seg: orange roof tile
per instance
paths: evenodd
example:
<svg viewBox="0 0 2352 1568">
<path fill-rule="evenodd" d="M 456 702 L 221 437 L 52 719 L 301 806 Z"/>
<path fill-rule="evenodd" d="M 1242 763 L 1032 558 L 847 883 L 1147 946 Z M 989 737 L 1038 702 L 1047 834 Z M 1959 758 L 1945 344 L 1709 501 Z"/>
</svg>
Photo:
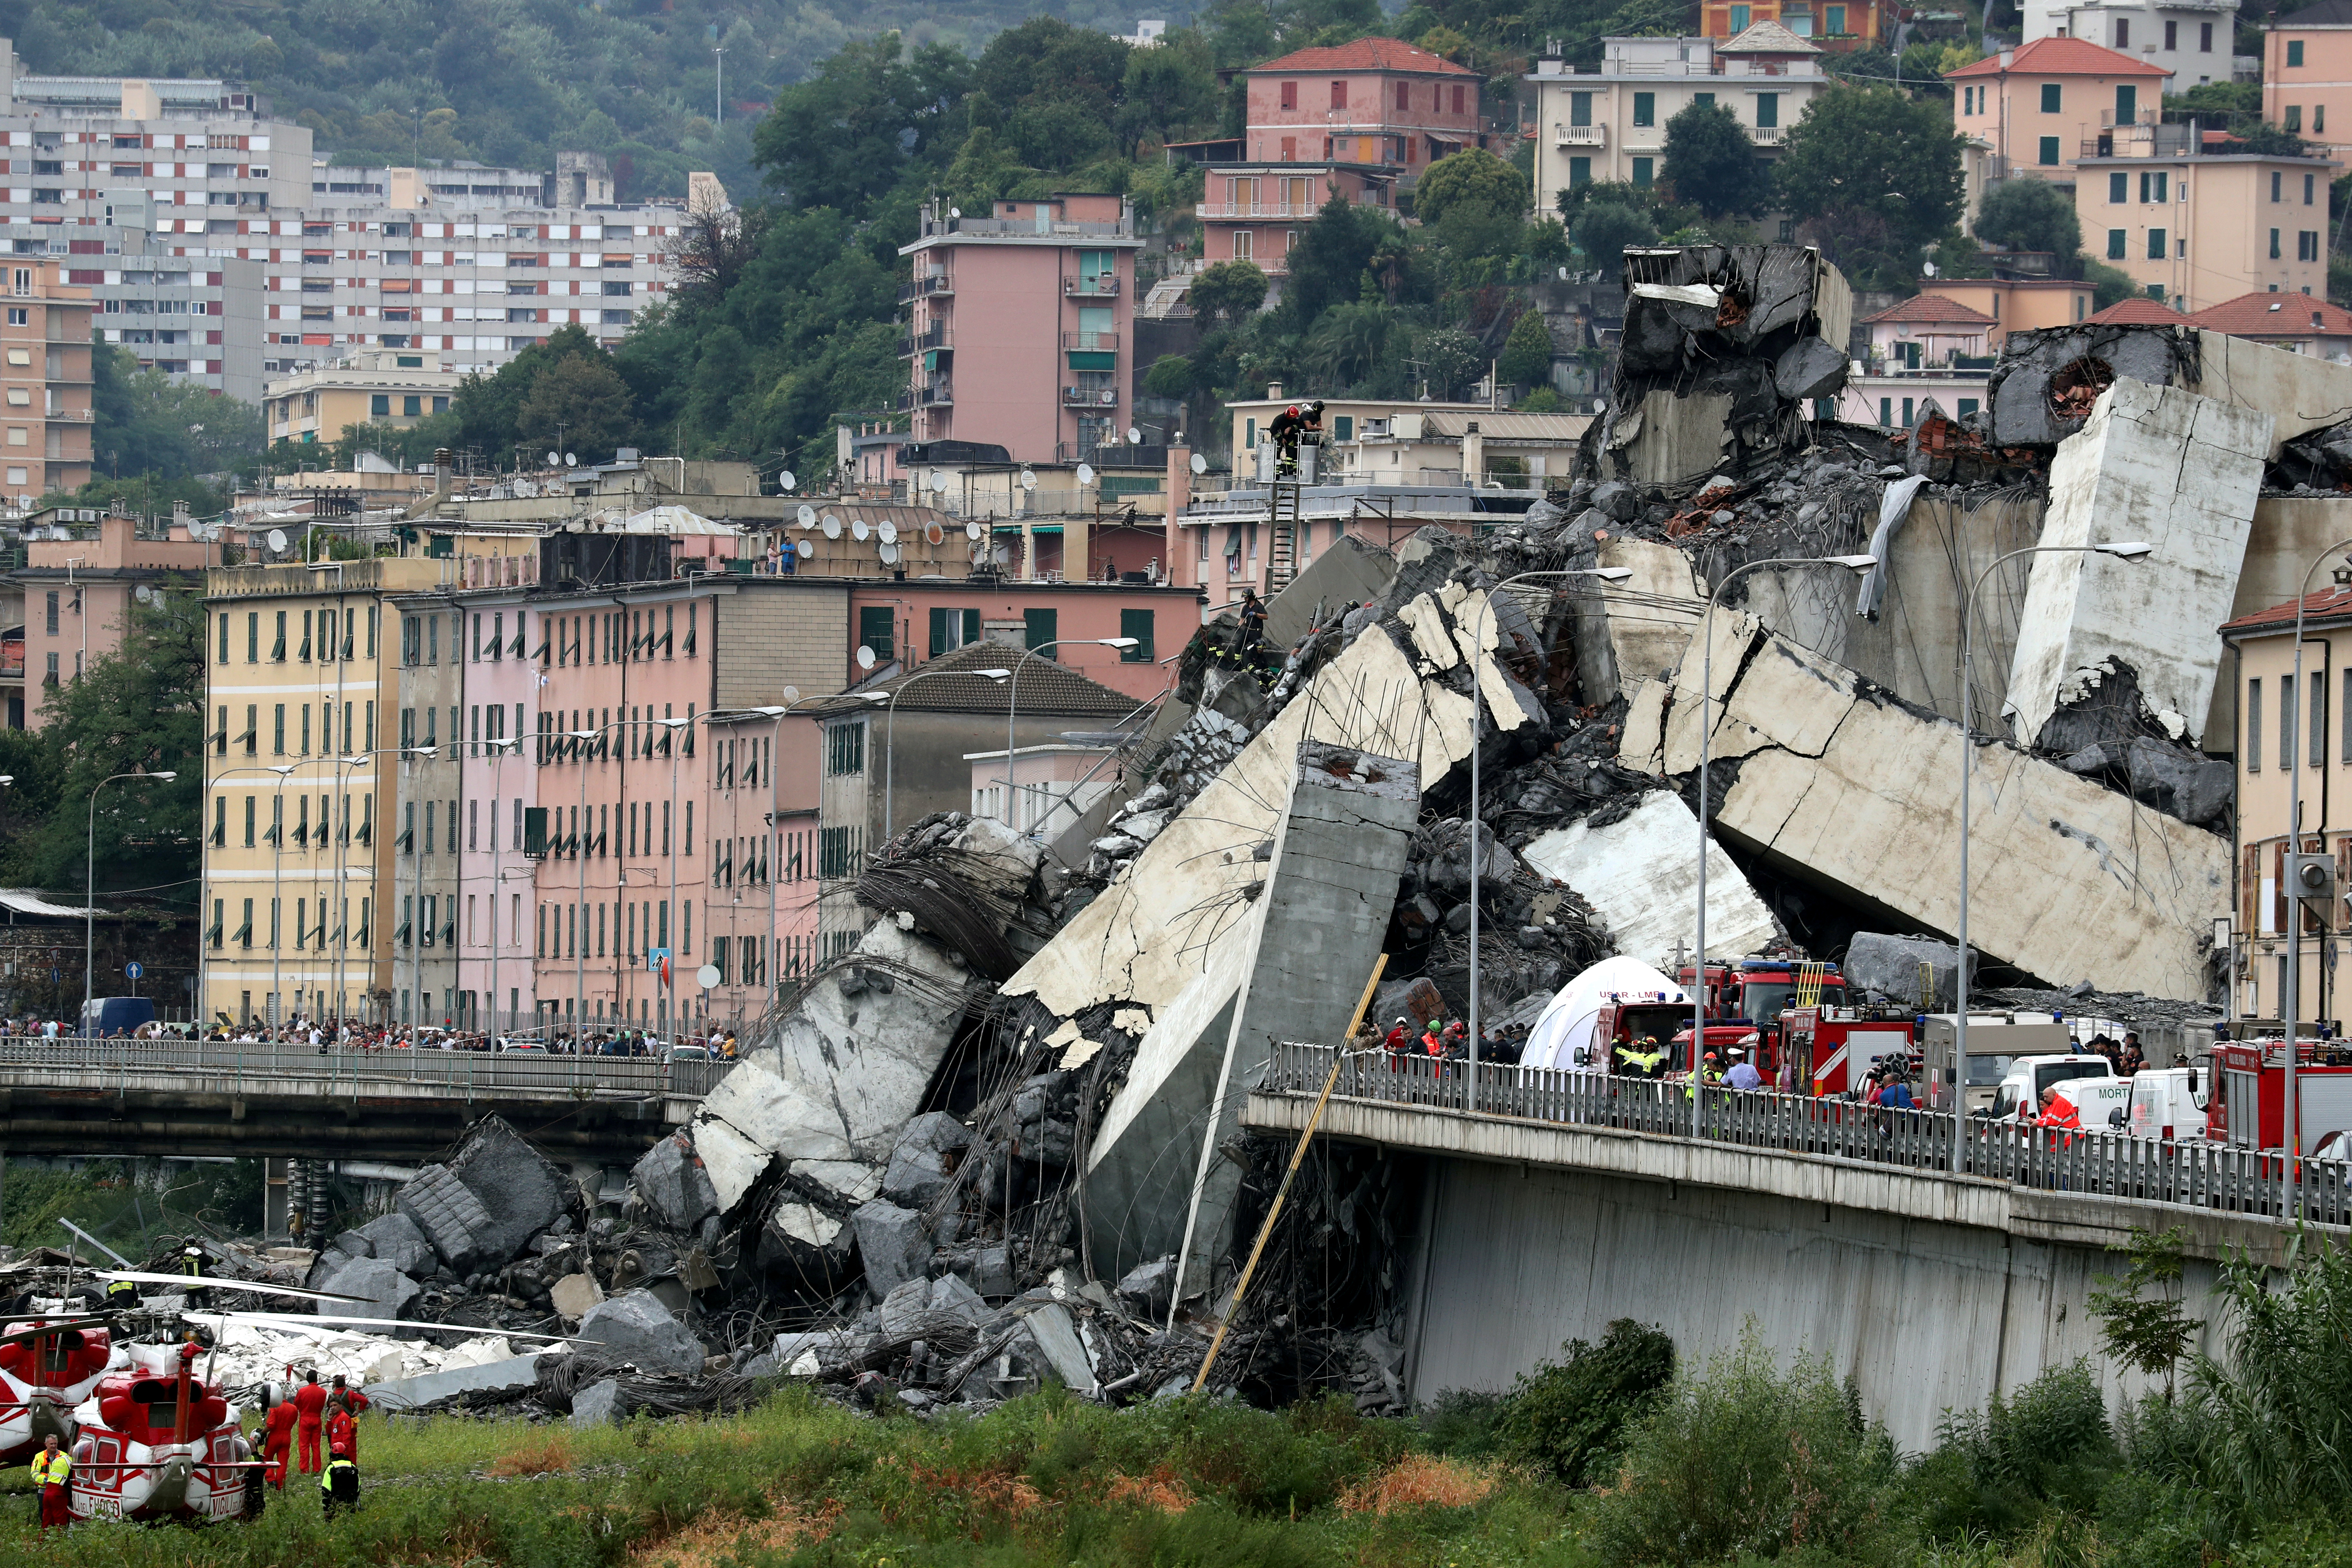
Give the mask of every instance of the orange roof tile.
<svg viewBox="0 0 2352 1568">
<path fill-rule="evenodd" d="M 1932 323 L 1990 327 L 1995 324 L 1993 318 L 1965 304 L 1933 293 L 1922 293 L 1865 318 L 1865 323 Z"/>
<path fill-rule="evenodd" d="M 2292 629 L 2299 602 L 2291 598 L 2284 603 L 2227 621 L 2220 629 L 2224 634 L 2270 628 Z M 2335 586 L 2306 595 L 2301 602 L 2307 628 L 2315 620 L 2332 619 L 2352 615 L 2352 589 Z"/>
<path fill-rule="evenodd" d="M 1390 37 L 1365 37 L 1339 47 L 1306 48 L 1250 68 L 1244 75 L 1321 71 L 1383 71 L 1475 77 L 1479 74 L 1412 44 Z"/>
<path fill-rule="evenodd" d="M 2075 37 L 2047 37 L 2030 40 L 2011 53 L 2011 63 L 2005 68 L 1999 54 L 1946 74 L 1946 79 L 2001 76 L 2006 74 L 2168 77 L 2170 73 L 2151 62 Z"/>
<path fill-rule="evenodd" d="M 2253 292 L 2208 308 L 2188 318 L 2189 324 L 2231 335 L 2252 336 L 2352 336 L 2352 312 L 2315 297 L 2298 294 Z"/>
<path fill-rule="evenodd" d="M 2090 316 L 2086 324 L 2151 324 L 2170 325 L 2186 324 L 2189 319 L 2162 302 L 2148 297 L 2134 295 Z"/>
</svg>

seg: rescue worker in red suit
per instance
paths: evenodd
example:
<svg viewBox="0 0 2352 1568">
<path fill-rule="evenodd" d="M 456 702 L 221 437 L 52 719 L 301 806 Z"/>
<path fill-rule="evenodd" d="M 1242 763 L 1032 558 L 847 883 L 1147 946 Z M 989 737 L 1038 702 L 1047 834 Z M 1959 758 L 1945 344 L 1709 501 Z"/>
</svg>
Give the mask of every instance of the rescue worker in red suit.
<svg viewBox="0 0 2352 1568">
<path fill-rule="evenodd" d="M 348 1385 L 343 1374 L 336 1374 L 329 1397 L 326 1433 L 330 1453 L 341 1449 L 356 1462 L 357 1457 L 355 1414 L 369 1407 L 370 1402 L 364 1394 Z"/>
<path fill-rule="evenodd" d="M 299 1447 L 298 1467 L 301 1474 L 320 1473 L 323 1468 L 320 1448 L 320 1438 L 323 1413 L 328 1395 L 327 1390 L 319 1385 L 316 1369 L 306 1373 L 306 1383 L 294 1394 L 292 1403 L 298 1414 Z"/>
<path fill-rule="evenodd" d="M 266 1479 L 281 1491 L 289 1466 L 291 1461 L 298 1412 L 290 1398 L 279 1398 L 268 1411 L 263 1453 L 267 1465 Z"/>
<path fill-rule="evenodd" d="M 30 1467 L 39 1502 L 39 1527 L 44 1531 L 53 1527 L 65 1528 L 70 1523 L 69 1497 L 72 1460 L 59 1447 L 58 1436 L 53 1432 L 45 1436 L 43 1449 L 35 1455 Z"/>
</svg>

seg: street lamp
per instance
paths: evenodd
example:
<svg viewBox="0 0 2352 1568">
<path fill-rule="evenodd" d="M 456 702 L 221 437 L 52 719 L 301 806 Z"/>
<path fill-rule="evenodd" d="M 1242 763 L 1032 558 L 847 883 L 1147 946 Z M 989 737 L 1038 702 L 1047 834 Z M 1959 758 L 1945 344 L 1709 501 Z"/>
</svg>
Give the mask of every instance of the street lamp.
<svg viewBox="0 0 2352 1568">
<path fill-rule="evenodd" d="M 1469 1083 L 1465 1110 L 1474 1110 L 1480 1043 L 1479 943 L 1481 783 L 1480 740 L 1485 702 L 1477 662 L 1484 657 L 1486 626 L 1500 592 L 1513 584 L 1545 579 L 1591 576 L 1607 583 L 1622 583 L 1631 578 L 1632 571 L 1622 566 L 1525 572 L 1506 579 L 1487 591 L 1472 623 L 1472 679 L 1471 796 L 1468 844 L 1470 910 L 1469 942 L 1470 945 L 1469 996 L 1467 1014 L 1469 1042 Z"/>
<path fill-rule="evenodd" d="M 1017 824 L 1017 788 L 1015 783 L 1015 718 L 1017 711 L 1017 689 L 1020 671 L 1026 662 L 1047 649 L 1066 644 L 1100 646 L 1123 651 L 1140 646 L 1139 639 L 1127 637 L 1104 638 L 1080 638 L 1055 639 L 1025 649 L 1013 668 L 1008 695 L 1006 778 L 1006 823 L 1017 835 L 1021 831 Z"/>
<path fill-rule="evenodd" d="M 503 889 L 499 859 L 497 810 L 501 798 L 502 764 L 509 757 L 519 753 L 520 735 L 495 739 L 483 743 L 492 748 L 493 775 L 490 884 L 488 928 L 490 944 L 488 1009 L 492 1049 L 498 1048 L 499 1039 L 499 899 Z M 514 1020 L 510 1010 L 507 1021 L 508 1029 L 512 1030 Z"/>
<path fill-rule="evenodd" d="M 202 934 L 202 881 L 200 878 L 199 911 L 199 945 L 196 1012 L 200 1013 L 208 999 L 205 985 L 208 946 Z M 210 783 L 239 773 L 250 772 L 275 773 L 282 777 L 284 773 L 292 771 L 291 765 L 240 765 L 220 770 L 206 780 L 207 793 Z M 273 898 L 277 897 L 278 867 L 273 859 Z M 10 779 L 0 778 L 0 782 L 14 782 Z M 202 808 L 200 802 L 200 827 Z M 277 979 L 273 973 L 273 985 Z"/>
<path fill-rule="evenodd" d="M 2290 903 L 2287 931 L 2289 981 L 2280 999 L 2285 1051 L 2284 1139 L 2292 1195 L 2283 1196 L 2282 1217 L 2291 1218 L 2299 1201 L 2299 1181 L 2295 1180 L 2301 1130 L 2297 1093 L 2297 1037 L 2300 1005 L 2300 903 Z M 2305 705 L 2302 666 L 2305 612 L 2312 575 L 2323 561 L 2352 547 L 2352 540 L 2337 542 L 2314 556 L 2298 581 L 2291 692 L 2294 705 L 2284 710 L 2291 715 L 2301 715 Z M 2305 761 L 2294 734 L 2285 734 L 2285 760 L 2289 764 L 2289 856 L 2303 852 L 2299 782 Z M 2316 728 L 2320 710 L 2311 703 L 2311 723 Z M 2282 725 L 2283 730 L 2300 729 L 2301 725 Z M 2234 984 L 2233 974 L 2224 978 Z"/>
<path fill-rule="evenodd" d="M 135 778 L 168 781 L 176 779 L 176 771 L 144 772 L 135 770 L 105 777 L 92 789 L 86 816 L 86 884 L 85 915 L 86 935 L 85 973 L 85 1003 L 81 1022 L 83 1030 L 89 1029 L 89 1006 L 93 994 L 92 983 L 94 976 L 94 816 L 96 800 L 106 785 L 119 780 Z"/>
<path fill-rule="evenodd" d="M 1790 568 L 1832 565 L 1864 573 L 1878 563 L 1870 553 L 1811 558 L 1769 558 L 1747 563 L 1724 575 L 1710 594 L 1698 632 L 1702 640 L 1702 682 L 1699 709 L 1701 754 L 1698 776 L 1697 843 L 1698 849 L 1696 935 L 1692 994 L 1694 1026 L 1688 1064 L 1692 1112 L 1691 1135 L 1695 1140 L 1702 1136 L 1705 1088 L 1703 1067 L 1706 999 L 1706 911 L 1708 834 L 1709 767 L 1711 759 L 1711 619 L 1725 587 L 1746 573 L 1767 567 Z"/>
<path fill-rule="evenodd" d="M 2128 542 L 2082 545 L 2041 545 L 2019 548 L 1999 555 L 1978 573 L 1964 601 L 1960 662 L 1958 674 L 1960 736 L 1963 756 L 1961 778 L 1958 910 L 1957 921 L 1956 1011 L 1954 1055 L 1948 1089 L 1954 1121 L 1951 1172 L 1957 1178 L 1964 1171 L 1969 980 L 1969 940 L 1970 784 L 1973 770 L 1971 659 L 1974 599 L 1988 576 L 2003 563 L 2019 556 L 2039 553 L 2103 553 L 2135 563 L 2152 553 L 2152 544 Z"/>
<path fill-rule="evenodd" d="M 920 679 L 938 674 L 969 674 L 1003 685 L 1010 677 L 1011 671 L 1003 668 L 971 670 L 923 668 L 899 680 L 891 693 L 860 693 L 869 698 L 880 697 L 887 705 L 886 728 L 885 842 L 888 842 L 894 834 L 893 804 L 895 789 L 895 708 L 897 696 Z"/>
</svg>

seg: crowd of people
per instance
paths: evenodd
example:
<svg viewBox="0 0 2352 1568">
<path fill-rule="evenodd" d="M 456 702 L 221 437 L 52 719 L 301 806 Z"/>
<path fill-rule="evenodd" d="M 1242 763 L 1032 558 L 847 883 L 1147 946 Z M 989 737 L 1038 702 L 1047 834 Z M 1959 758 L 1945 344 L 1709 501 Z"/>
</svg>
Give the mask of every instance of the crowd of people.
<svg viewBox="0 0 2352 1568">
<path fill-rule="evenodd" d="M 1415 1058 L 1466 1063 L 1470 1058 L 1470 1026 L 1465 1021 L 1428 1020 L 1416 1029 L 1408 1017 L 1400 1015 L 1385 1036 L 1380 1037 L 1377 1046 L 1387 1053 L 1392 1065 L 1401 1068 Z M 1481 1030 L 1476 1058 L 1485 1065 L 1517 1066 L 1520 1060 L 1529 1031 L 1524 1024 L 1507 1024 L 1493 1031 Z"/>
<path fill-rule="evenodd" d="M 117 1040 L 252 1045 L 319 1051 L 372 1052 L 405 1049 L 650 1058 L 689 1056 L 732 1061 L 740 1048 L 736 1029 L 716 1025 L 688 1030 L 670 1038 L 648 1028 L 615 1026 L 577 1037 L 570 1031 L 499 1033 L 445 1026 L 418 1026 L 311 1019 L 299 1016 L 276 1026 L 255 1019 L 238 1025 L 223 1022 L 200 1029 L 194 1023 L 154 1021 L 131 1029 L 112 1031 L 103 1037 Z M 26 1016 L 0 1019 L 0 1039 L 73 1040 L 79 1037 L 69 1021 Z"/>
</svg>

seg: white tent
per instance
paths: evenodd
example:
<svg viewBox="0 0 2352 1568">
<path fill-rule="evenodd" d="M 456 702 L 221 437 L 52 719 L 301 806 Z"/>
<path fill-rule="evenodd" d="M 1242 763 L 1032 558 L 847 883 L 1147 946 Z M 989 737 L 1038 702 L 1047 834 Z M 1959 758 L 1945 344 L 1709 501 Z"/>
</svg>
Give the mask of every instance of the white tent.
<svg viewBox="0 0 2352 1568">
<path fill-rule="evenodd" d="M 1634 958 L 1617 956 L 1601 961 L 1572 978 L 1552 999 L 1535 1023 L 1521 1058 L 1521 1066 L 1565 1070 L 1606 1071 L 1606 1056 L 1588 1053 L 1588 1061 L 1579 1062 L 1579 1050 L 1598 1044 L 1597 1026 L 1601 1009 L 1618 999 L 1687 1003 L 1686 994 L 1662 972 Z"/>
</svg>

